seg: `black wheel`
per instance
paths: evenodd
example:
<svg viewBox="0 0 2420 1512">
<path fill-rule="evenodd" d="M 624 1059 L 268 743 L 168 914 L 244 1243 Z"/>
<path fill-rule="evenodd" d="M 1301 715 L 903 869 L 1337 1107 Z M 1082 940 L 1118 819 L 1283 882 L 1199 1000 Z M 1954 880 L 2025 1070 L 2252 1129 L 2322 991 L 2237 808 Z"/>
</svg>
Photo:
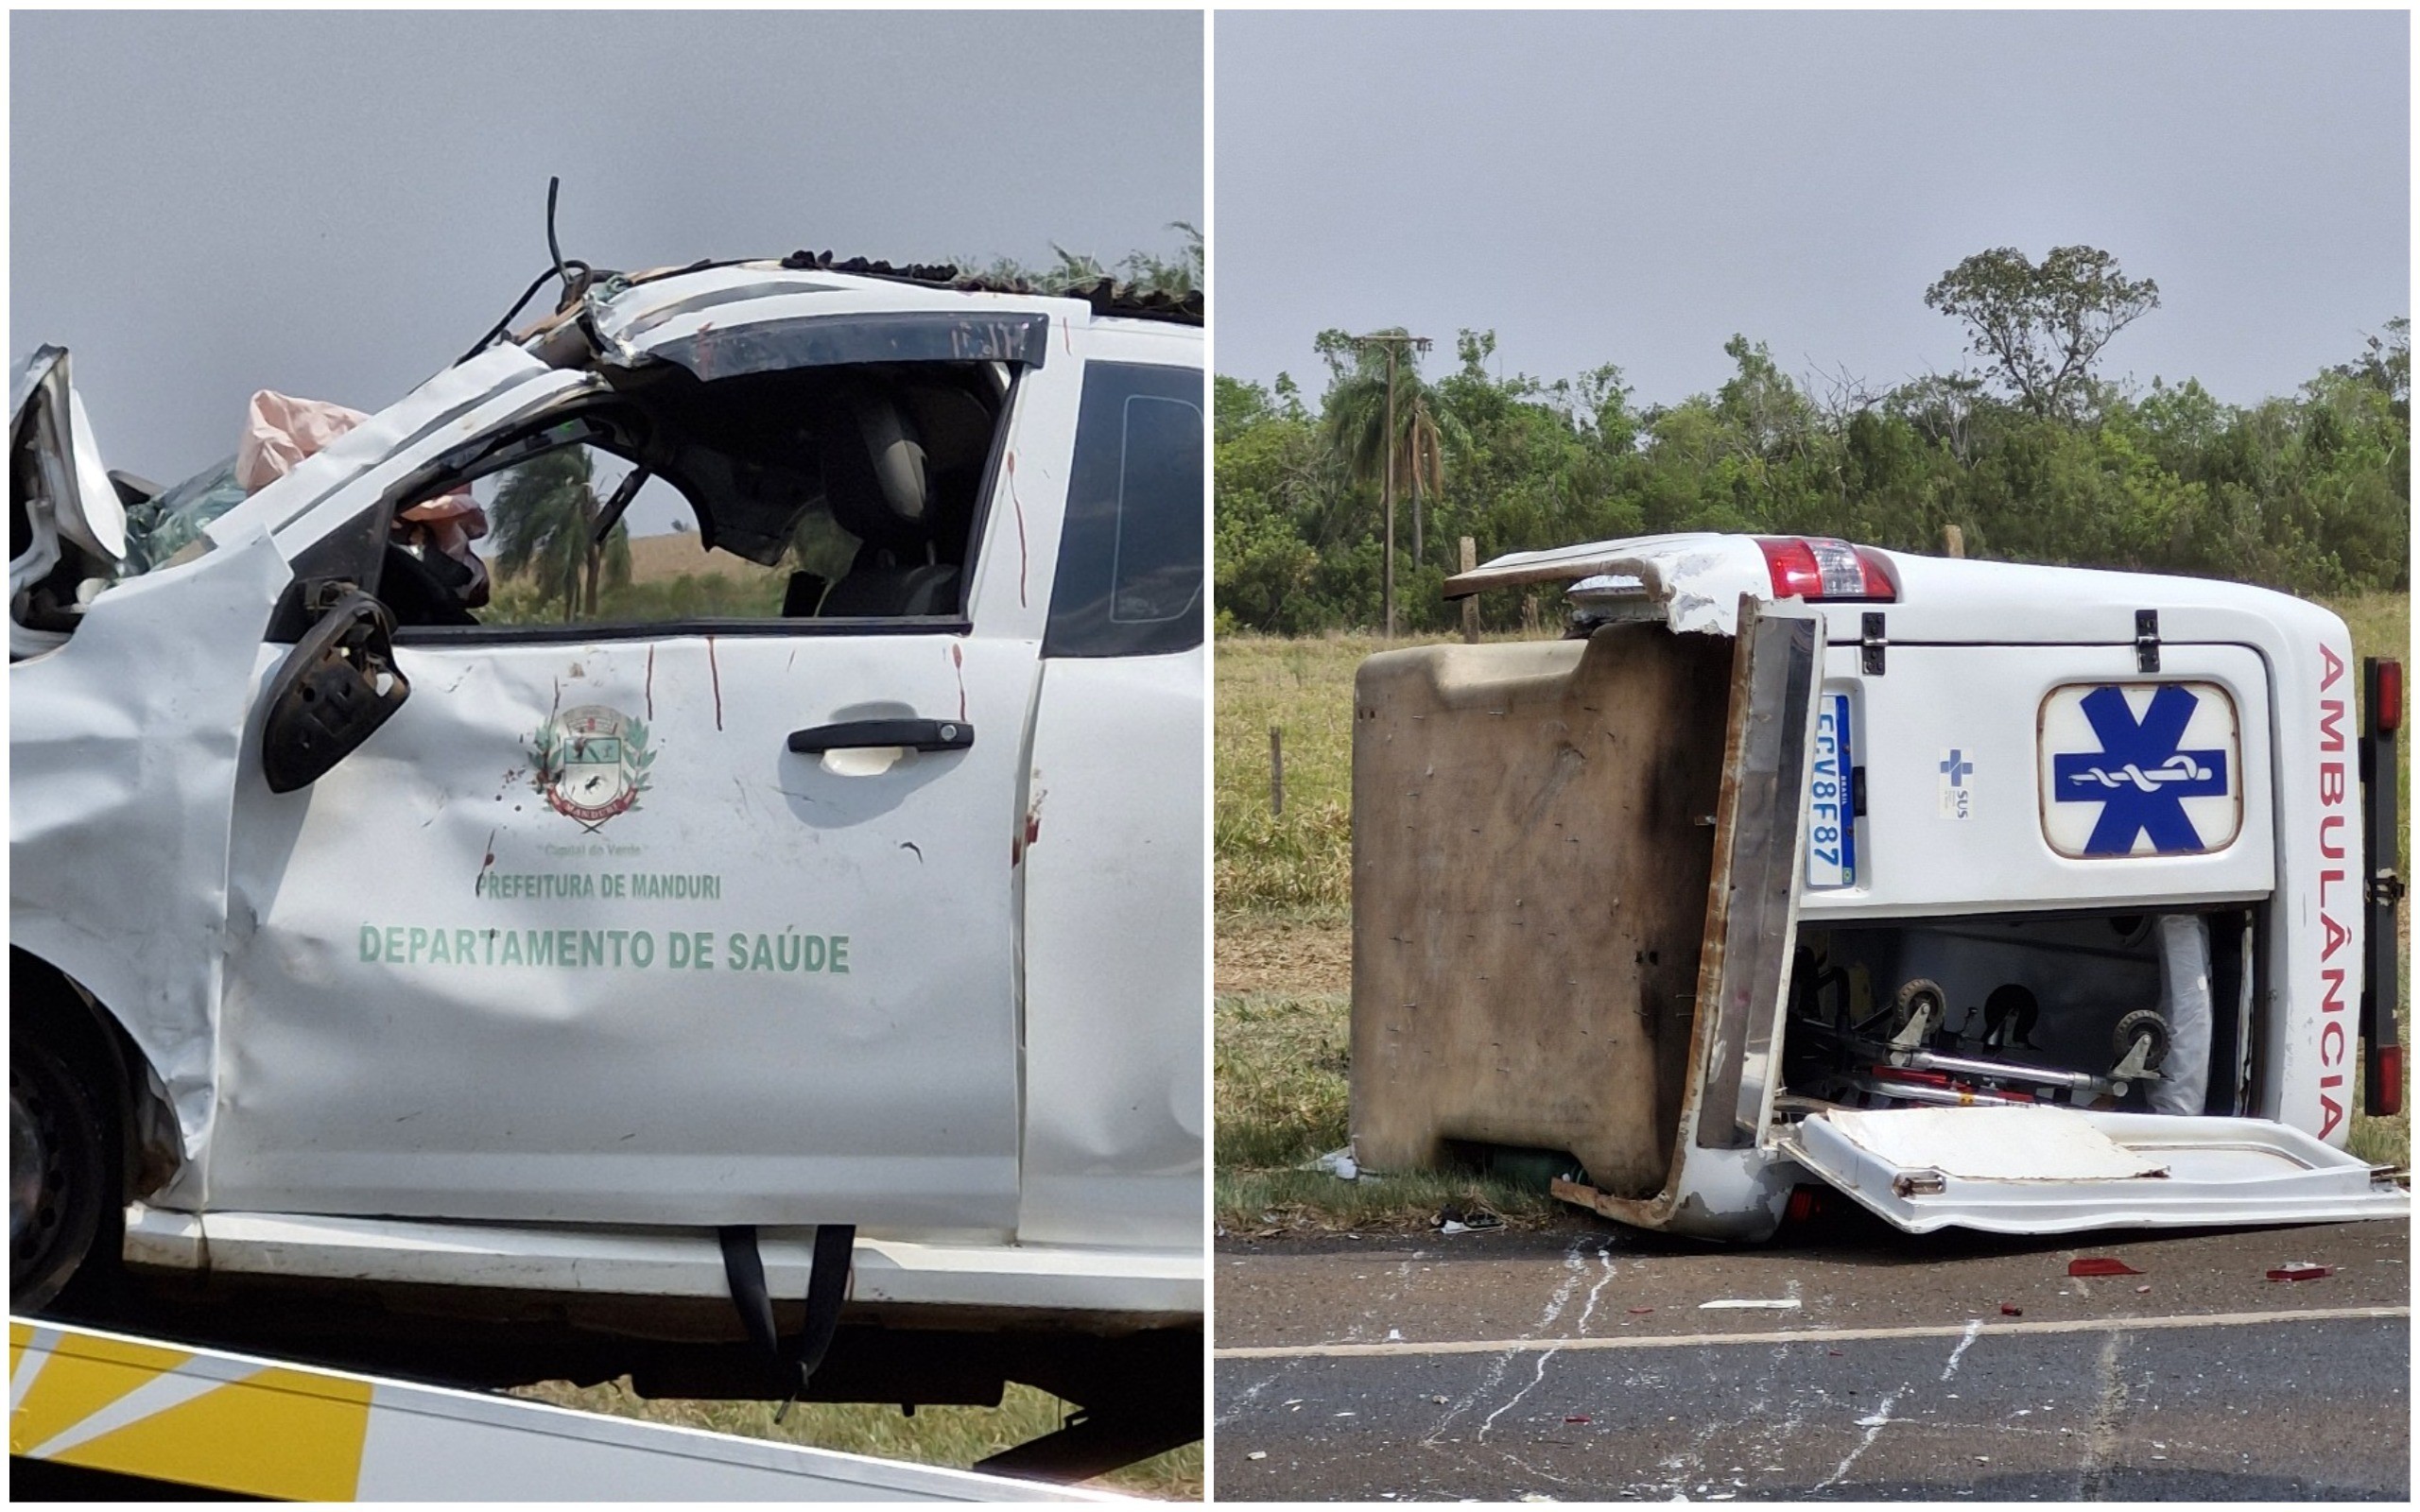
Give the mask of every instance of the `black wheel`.
<svg viewBox="0 0 2420 1512">
<path fill-rule="evenodd" d="M 2137 1039 L 2146 1034 L 2151 1036 L 2152 1043 L 2145 1060 L 2146 1070 L 2157 1071 L 2161 1066 L 2170 1045 L 2170 1028 L 2163 1017 L 2153 1009 L 2139 1009 L 2128 1013 L 2118 1022 L 2113 1038 L 2114 1048 L 2121 1061 L 2132 1052 Z"/>
<path fill-rule="evenodd" d="M 1946 995 L 1939 984 L 1930 979 L 1917 978 L 1905 983 L 1895 993 L 1883 1026 L 1883 1038 L 1894 1039 L 1913 1022 L 1920 1010 L 1927 1014 L 1930 1033 L 1938 1033 L 1945 1022 Z"/>
<path fill-rule="evenodd" d="M 90 1255 L 112 1196 L 104 1105 L 74 1065 L 44 1043 L 11 1035 L 11 1311 L 33 1312 L 45 1306 L 68 1284 Z"/>
</svg>

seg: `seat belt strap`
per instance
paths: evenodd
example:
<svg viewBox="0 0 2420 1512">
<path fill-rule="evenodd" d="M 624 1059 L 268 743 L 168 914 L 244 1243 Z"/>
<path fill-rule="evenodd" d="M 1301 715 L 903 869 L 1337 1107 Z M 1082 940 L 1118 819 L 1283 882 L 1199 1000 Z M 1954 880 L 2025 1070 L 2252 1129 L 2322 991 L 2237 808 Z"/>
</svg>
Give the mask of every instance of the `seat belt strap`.
<svg viewBox="0 0 2420 1512">
<path fill-rule="evenodd" d="M 830 1349 L 847 1292 L 854 1249 L 854 1225 L 819 1225 L 815 1230 L 804 1328 L 795 1354 L 785 1360 L 777 1332 L 754 1226 L 724 1226 L 717 1230 L 730 1295 L 751 1341 L 771 1367 L 776 1388 L 786 1396 L 774 1421 L 780 1422 L 807 1386 Z"/>
</svg>

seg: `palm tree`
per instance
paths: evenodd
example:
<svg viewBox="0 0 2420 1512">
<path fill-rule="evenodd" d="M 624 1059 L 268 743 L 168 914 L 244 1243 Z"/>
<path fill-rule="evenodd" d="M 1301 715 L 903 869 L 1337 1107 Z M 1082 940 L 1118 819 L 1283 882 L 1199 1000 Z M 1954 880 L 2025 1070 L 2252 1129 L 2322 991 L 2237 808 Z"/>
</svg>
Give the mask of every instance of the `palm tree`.
<svg viewBox="0 0 2420 1512">
<path fill-rule="evenodd" d="M 596 541 L 596 522 L 603 507 L 593 486 L 593 463 L 587 448 L 575 446 L 544 454 L 510 470 L 490 511 L 498 548 L 497 564 L 502 576 L 528 576 L 541 592 L 542 600 L 562 594 L 566 624 L 583 613 L 595 617 L 601 577 L 619 587 L 630 581 L 631 560 L 626 524 L 617 520 L 606 541 Z"/>
<path fill-rule="evenodd" d="M 1419 376 L 1409 349 L 1397 355 L 1393 382 L 1394 436 L 1392 448 L 1393 474 L 1399 485 L 1409 484 L 1412 502 L 1412 553 L 1415 562 L 1424 557 L 1423 497 L 1443 490 L 1445 451 L 1461 439 L 1460 429 L 1443 410 L 1434 389 Z M 1387 432 L 1389 361 L 1381 344 L 1401 331 L 1380 332 L 1378 340 L 1362 347 L 1354 369 L 1340 376 L 1329 392 L 1324 405 L 1328 445 L 1344 462 L 1349 479 L 1363 485 L 1385 477 L 1391 456 Z"/>
</svg>

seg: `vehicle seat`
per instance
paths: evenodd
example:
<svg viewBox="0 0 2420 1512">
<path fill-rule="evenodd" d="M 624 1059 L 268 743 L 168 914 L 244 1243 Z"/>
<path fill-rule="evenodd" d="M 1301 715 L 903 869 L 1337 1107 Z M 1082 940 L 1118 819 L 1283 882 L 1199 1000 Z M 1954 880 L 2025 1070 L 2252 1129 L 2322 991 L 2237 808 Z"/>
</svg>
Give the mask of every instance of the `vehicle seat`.
<svg viewBox="0 0 2420 1512">
<path fill-rule="evenodd" d="M 931 494 L 925 449 L 912 418 L 888 392 L 870 388 L 844 401 L 823 430 L 822 460 L 826 499 L 836 521 L 861 541 L 849 571 L 824 594 L 819 612 L 821 617 L 885 617 L 955 613 L 961 569 L 934 559 Z"/>
<path fill-rule="evenodd" d="M 821 617 L 925 616 L 953 615 L 959 611 L 959 568 L 952 563 L 903 565 L 856 565 L 824 595 L 820 611 Z"/>
</svg>

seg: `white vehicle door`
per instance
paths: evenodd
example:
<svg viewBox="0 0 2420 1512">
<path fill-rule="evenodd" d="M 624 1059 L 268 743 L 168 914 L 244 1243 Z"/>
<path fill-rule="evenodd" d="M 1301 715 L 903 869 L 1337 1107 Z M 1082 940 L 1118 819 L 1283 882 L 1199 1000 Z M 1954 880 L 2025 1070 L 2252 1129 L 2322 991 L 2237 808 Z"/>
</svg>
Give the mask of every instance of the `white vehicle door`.
<svg viewBox="0 0 2420 1512">
<path fill-rule="evenodd" d="M 395 632 L 394 664 L 410 693 L 370 740 L 301 792 L 270 794 L 252 760 L 239 780 L 213 1209 L 630 1224 L 851 1223 L 925 1230 L 1012 1228 L 1019 1188 L 1019 1039 L 1011 849 L 1024 816 L 1038 650 L 1083 362 L 1048 347 L 1046 316 L 900 314 L 754 318 L 744 302 L 661 337 L 613 387 L 521 427 L 475 435 L 402 487 L 332 497 L 320 509 L 361 512 L 386 602 L 436 603 Z M 501 541 L 493 599 L 473 623 L 447 623 L 440 554 L 399 544 L 389 524 L 483 472 L 474 490 Z M 610 515 L 670 486 L 669 521 L 616 538 Z M 548 508 L 570 511 L 571 527 L 529 537 Z"/>
<path fill-rule="evenodd" d="M 1198 1247 L 1201 1230 L 1202 984 L 1205 978 L 1203 806 L 1205 397 L 1198 332 L 1127 326 L 1091 346 L 1045 646 L 1023 865 L 1028 1108 L 1019 1238 L 1029 1241 Z"/>
<path fill-rule="evenodd" d="M 2087 1111 L 2074 1108 L 1975 1107 L 1828 1110 L 1805 1118 L 1781 1139 L 1780 1147 L 1807 1170 L 1901 1228 L 1917 1233 L 1951 1227 L 2012 1233 L 2056 1233 L 2107 1228 L 2289 1223 L 2409 1216 L 2411 1196 L 2383 1171 L 2288 1125 L 2261 1119 Z"/>
</svg>

